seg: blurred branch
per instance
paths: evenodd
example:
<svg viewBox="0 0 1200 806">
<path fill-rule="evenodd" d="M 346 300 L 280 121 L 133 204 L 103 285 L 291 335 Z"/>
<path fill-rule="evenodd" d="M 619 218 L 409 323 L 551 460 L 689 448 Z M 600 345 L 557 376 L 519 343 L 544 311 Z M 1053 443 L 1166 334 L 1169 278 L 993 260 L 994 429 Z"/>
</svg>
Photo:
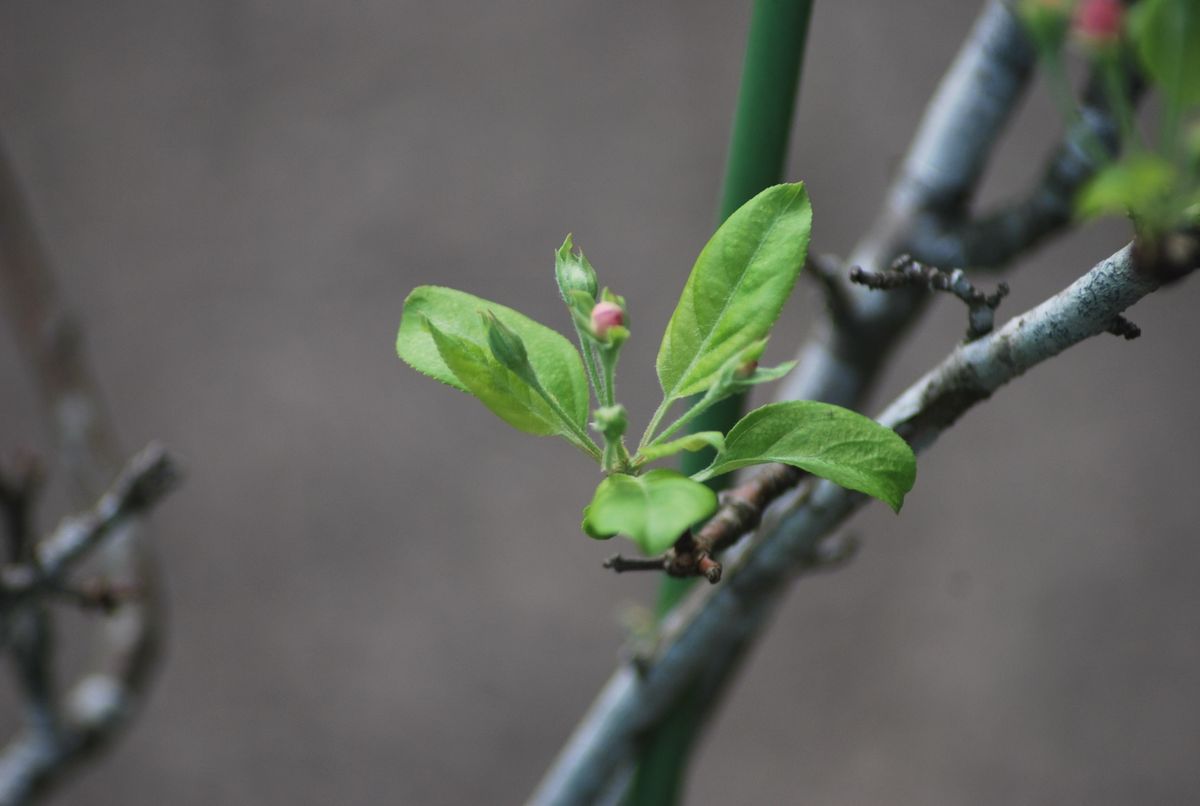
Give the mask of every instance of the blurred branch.
<svg viewBox="0 0 1200 806">
<path fill-rule="evenodd" d="M 1118 127 L 1104 90 L 1104 78 L 1098 71 L 1089 76 L 1082 98 L 1079 120 L 1072 125 L 1047 159 L 1040 178 L 1023 197 L 982 215 L 968 216 L 961 212 L 933 210 L 923 215 L 915 227 L 908 248 L 919 260 L 939 266 L 961 266 L 977 268 L 999 268 L 1070 224 L 1073 216 L 1073 202 L 1076 194 L 1098 169 L 1097 154 L 1115 155 L 1119 146 Z M 1133 71 L 1132 62 L 1125 60 L 1126 84 L 1135 105 L 1144 91 L 1144 82 Z"/>
<path fill-rule="evenodd" d="M 0 576 L 0 613 L 36 593 L 51 588 L 62 590 L 61 582 L 67 573 L 132 518 L 136 518 L 149 510 L 177 485 L 180 477 L 178 466 L 160 445 L 152 444 L 133 457 L 111 487 L 88 512 L 63 520 L 52 533 L 35 546 L 27 562 L 6 566 Z"/>
<path fill-rule="evenodd" d="M 24 729 L 0 752 L 0 806 L 25 803 L 61 779 L 63 773 L 114 740 L 142 700 L 156 665 L 163 627 L 163 610 L 154 562 L 141 525 L 140 513 L 155 497 L 138 483 L 136 471 L 127 495 L 103 500 L 88 526 L 70 522 L 44 547 L 46 561 L 65 569 L 89 551 L 96 556 L 106 576 L 126 580 L 140 595 L 121 602 L 109 616 L 96 621 L 97 653 L 79 678 L 59 698 L 48 681 L 36 690 L 26 683 L 27 716 Z M 77 501 L 89 501 L 101 494 L 122 467 L 125 457 L 86 360 L 80 326 L 63 301 L 7 153 L 0 144 L 0 298 L 18 348 L 28 366 L 58 450 L 59 463 L 73 483 Z M 52 681 L 50 626 L 44 612 L 28 630 L 17 624 L 22 618 L 6 618 L 5 631 L 25 647 L 14 646 L 23 677 Z M 157 477 L 166 457 L 143 454 L 148 475 Z M 26 613 L 45 606 L 37 599 L 12 613 Z"/>
</svg>

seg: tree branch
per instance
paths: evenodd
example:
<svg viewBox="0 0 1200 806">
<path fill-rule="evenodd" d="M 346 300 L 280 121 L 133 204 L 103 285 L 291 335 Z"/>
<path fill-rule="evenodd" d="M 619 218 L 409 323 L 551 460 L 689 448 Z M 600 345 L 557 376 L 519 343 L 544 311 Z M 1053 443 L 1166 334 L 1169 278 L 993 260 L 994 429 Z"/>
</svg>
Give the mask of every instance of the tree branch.
<svg viewBox="0 0 1200 806">
<path fill-rule="evenodd" d="M 0 751 L 0 806 L 25 803 L 61 779 L 63 773 L 114 739 L 141 702 L 157 663 L 163 628 L 163 610 L 154 561 L 137 513 L 129 512 L 107 531 L 111 535 L 98 546 L 88 537 L 80 542 L 63 538 L 64 551 L 54 550 L 51 556 L 70 565 L 77 552 L 94 548 L 105 576 L 123 580 L 140 594 L 121 603 L 112 614 L 95 622 L 99 649 L 73 686 L 52 701 L 62 728 L 52 746 L 37 719 L 27 719 L 25 729 Z M 0 143 L 0 298 L 19 350 L 26 361 L 58 449 L 60 463 L 74 484 L 77 501 L 90 502 L 108 486 L 126 458 L 85 357 L 81 328 L 64 303 L 7 154 Z M 91 533 L 76 530 L 76 539 Z"/>
<path fill-rule="evenodd" d="M 63 520 L 53 533 L 36 545 L 28 562 L 9 565 L 0 574 L 0 613 L 34 594 L 49 589 L 62 590 L 62 581 L 66 574 L 129 521 L 147 512 L 178 484 L 180 475 L 177 465 L 160 445 L 151 444 L 132 459 L 110 488 L 89 511 Z"/>
</svg>

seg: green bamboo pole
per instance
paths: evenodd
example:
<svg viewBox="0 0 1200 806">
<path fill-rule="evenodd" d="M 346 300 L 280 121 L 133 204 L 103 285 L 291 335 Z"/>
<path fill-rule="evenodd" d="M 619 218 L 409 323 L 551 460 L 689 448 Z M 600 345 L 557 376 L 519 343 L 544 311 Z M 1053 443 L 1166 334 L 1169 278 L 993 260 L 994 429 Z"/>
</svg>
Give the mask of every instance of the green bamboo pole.
<svg viewBox="0 0 1200 806">
<path fill-rule="evenodd" d="M 719 209 L 719 224 L 762 189 L 783 181 L 790 134 L 813 0 L 755 0 L 753 10 Z M 680 802 L 687 762 L 706 711 L 685 695 L 671 713 L 647 736 L 628 800 L 629 806 L 669 806 Z M 725 433 L 739 418 L 744 408 L 744 395 L 737 395 L 709 409 L 691 424 L 690 431 L 718 430 Z M 658 613 L 662 617 L 683 597 L 693 581 L 664 578 L 659 588 Z M 712 451 L 683 454 L 682 471 L 690 474 L 706 467 L 712 460 Z M 715 490 L 725 486 L 728 476 L 708 481 Z"/>
</svg>

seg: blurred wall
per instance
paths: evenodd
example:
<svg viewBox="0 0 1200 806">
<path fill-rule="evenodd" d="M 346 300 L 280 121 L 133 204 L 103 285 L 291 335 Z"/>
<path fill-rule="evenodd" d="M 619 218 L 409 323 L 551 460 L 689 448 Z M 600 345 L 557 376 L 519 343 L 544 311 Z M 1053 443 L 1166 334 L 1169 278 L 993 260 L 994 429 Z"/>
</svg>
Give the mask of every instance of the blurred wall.
<svg viewBox="0 0 1200 806">
<path fill-rule="evenodd" d="M 130 448 L 160 437 L 187 459 L 189 482 L 154 518 L 171 589 L 173 633 L 168 661 L 146 712 L 118 749 L 51 798 L 54 804 L 471 804 L 520 802 L 609 672 L 620 642 L 619 608 L 651 601 L 653 580 L 606 575 L 598 561 L 613 550 L 577 533 L 578 513 L 597 477 L 569 447 L 509 431 L 474 402 L 407 370 L 392 353 L 403 297 L 421 282 L 461 287 L 566 327 L 551 278 L 552 250 L 572 231 L 608 284 L 630 299 L 634 337 L 625 355 L 621 392 L 636 420 L 654 406 L 653 355 L 677 291 L 711 228 L 746 26 L 746 2 L 474 3 L 9 0 L 0 6 L 0 124 L 67 290 L 86 318 L 92 353 Z M 867 547 L 848 569 L 800 582 L 704 743 L 691 790 L 691 803 L 951 804 L 1186 803 L 1200 799 L 1200 551 L 1192 499 L 1200 452 L 1195 350 L 1200 283 L 1187 282 L 1136 307 L 1141 340 L 1097 339 L 1034 371 L 966 418 L 920 461 L 920 479 L 900 518 L 876 506 L 853 522 Z M 929 94 L 969 26 L 977 4 L 942 0 L 920 4 L 818 3 L 789 175 L 808 181 L 816 212 L 814 248 L 845 254 L 872 216 Z M 1010 316 L 1058 289 L 1124 242 L 1125 225 L 1093 225 L 1044 249 L 1011 276 Z M 988 175 L 987 202 L 1025 188 L 1062 127 L 1040 84 Z M 876 403 L 881 403 L 952 347 L 964 327 L 962 310 L 944 300 L 901 350 Z M 9 338 L 0 337 L 0 446 L 45 445 L 33 396 Z M 784 360 L 820 303 L 803 282 L 767 357 Z"/>
</svg>

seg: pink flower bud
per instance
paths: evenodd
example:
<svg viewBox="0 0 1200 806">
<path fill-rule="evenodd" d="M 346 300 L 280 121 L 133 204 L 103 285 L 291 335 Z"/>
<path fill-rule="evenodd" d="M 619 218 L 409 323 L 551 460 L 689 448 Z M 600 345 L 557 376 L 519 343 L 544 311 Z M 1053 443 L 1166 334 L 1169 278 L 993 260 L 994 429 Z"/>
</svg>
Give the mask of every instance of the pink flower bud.
<svg viewBox="0 0 1200 806">
<path fill-rule="evenodd" d="M 1095 44 L 1106 44 L 1114 42 L 1120 37 L 1123 23 L 1124 10 L 1120 0 L 1084 0 L 1077 8 L 1074 23 L 1075 33 L 1083 39 Z"/>
<path fill-rule="evenodd" d="M 624 312 L 620 306 L 615 303 L 607 301 L 601 301 L 594 306 L 591 313 L 591 326 L 594 333 L 599 339 L 606 339 L 610 329 L 615 326 L 622 326 L 624 322 Z"/>
<path fill-rule="evenodd" d="M 736 379 L 743 380 L 750 378 L 754 373 L 758 366 L 758 360 L 748 360 L 736 369 L 734 375 Z"/>
</svg>

